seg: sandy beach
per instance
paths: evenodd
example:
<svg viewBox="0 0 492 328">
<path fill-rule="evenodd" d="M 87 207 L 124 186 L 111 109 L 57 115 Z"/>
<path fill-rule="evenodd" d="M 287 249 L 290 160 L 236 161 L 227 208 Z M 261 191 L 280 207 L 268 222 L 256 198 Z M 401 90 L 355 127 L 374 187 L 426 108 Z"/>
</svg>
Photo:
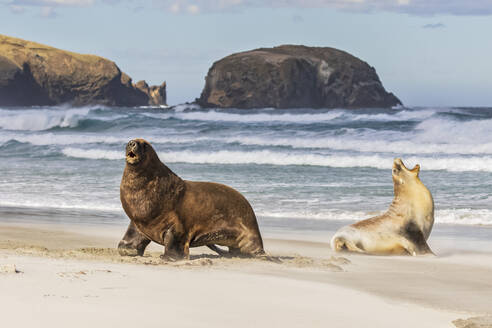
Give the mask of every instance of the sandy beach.
<svg viewBox="0 0 492 328">
<path fill-rule="evenodd" d="M 273 238 L 265 238 L 265 245 L 269 253 L 282 259 L 280 264 L 258 259 L 220 258 L 204 248 L 192 249 L 192 258 L 188 261 L 170 263 L 159 260 L 160 246 L 151 244 L 144 257 L 120 257 L 114 249 L 123 230 L 114 226 L 90 226 L 13 223 L 0 225 L 0 305 L 3 323 L 20 327 L 80 327 L 84 326 L 153 327 L 169 326 L 178 327 L 206 327 L 210 326 L 261 327 L 281 326 L 290 327 L 454 327 L 452 321 L 471 317 L 492 315 L 492 253 L 473 251 L 418 258 L 365 256 L 333 254 L 327 243 Z"/>
</svg>

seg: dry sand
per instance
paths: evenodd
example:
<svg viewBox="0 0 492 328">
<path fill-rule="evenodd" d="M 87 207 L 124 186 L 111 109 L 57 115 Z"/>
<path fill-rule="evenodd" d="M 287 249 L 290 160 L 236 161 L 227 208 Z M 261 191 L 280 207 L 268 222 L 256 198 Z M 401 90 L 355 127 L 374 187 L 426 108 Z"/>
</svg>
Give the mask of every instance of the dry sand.
<svg viewBox="0 0 492 328">
<path fill-rule="evenodd" d="M 125 228 L 105 227 L 17 224 L 0 224 L 0 321 L 3 327 L 83 327 L 90 325 L 97 327 L 276 327 L 454 327 L 452 321 L 477 316 L 482 318 L 469 321 L 454 321 L 462 327 L 492 327 L 492 320 L 483 316 L 492 315 L 492 252 L 449 253 L 445 256 L 429 257 L 387 257 L 333 254 L 327 243 L 274 239 L 265 239 L 265 247 L 269 253 L 280 258 L 281 264 L 258 259 L 238 259 L 220 258 L 204 248 L 192 249 L 192 260 L 172 263 L 160 261 L 161 246 L 153 245 L 143 257 L 120 257 L 114 249 Z"/>
</svg>

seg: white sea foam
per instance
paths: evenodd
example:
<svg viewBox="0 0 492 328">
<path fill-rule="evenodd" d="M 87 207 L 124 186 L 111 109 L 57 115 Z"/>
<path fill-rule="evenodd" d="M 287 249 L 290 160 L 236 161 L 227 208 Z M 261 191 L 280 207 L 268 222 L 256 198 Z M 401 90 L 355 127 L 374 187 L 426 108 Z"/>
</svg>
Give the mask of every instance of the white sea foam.
<svg viewBox="0 0 492 328">
<path fill-rule="evenodd" d="M 255 211 L 258 217 L 283 218 L 317 220 L 332 220 L 345 221 L 349 224 L 381 214 L 385 210 L 368 212 L 366 211 L 356 211 L 332 209 L 323 210 L 311 209 L 305 206 L 299 207 L 287 206 L 274 209 L 261 207 Z M 95 202 L 89 201 L 77 202 L 72 199 L 54 199 L 42 197 L 42 199 L 34 200 L 26 198 L 20 198 L 16 197 L 15 200 L 5 200 L 0 201 L 0 206 L 9 207 L 46 208 L 59 209 L 100 211 L 111 212 L 122 212 L 120 202 L 108 202 L 108 200 L 101 202 Z M 488 209 L 472 209 L 462 208 L 460 209 L 444 209 L 436 210 L 435 215 L 435 224 L 482 225 L 492 225 L 492 211 Z M 316 200 L 310 200 L 309 203 L 316 203 Z"/>
<path fill-rule="evenodd" d="M 27 199 L 16 199 L 15 201 L 3 200 L 0 201 L 0 207 L 17 207 L 34 208 L 55 209 L 78 210 L 100 211 L 109 212 L 121 212 L 122 210 L 121 204 L 118 202 L 113 203 L 115 204 L 105 203 L 84 202 L 74 203 L 73 201 L 67 202 L 67 200 L 61 199 L 43 199 L 40 201 L 34 201 Z"/>
<path fill-rule="evenodd" d="M 405 140 L 388 141 L 369 134 L 359 139 L 351 138 L 347 136 L 343 137 L 272 137 L 268 135 L 258 136 L 239 136 L 235 137 L 221 136 L 214 137 L 172 136 L 140 136 L 154 144 L 195 144 L 200 141 L 229 144 L 236 143 L 248 146 L 273 147 L 290 147 L 294 149 L 329 149 L 339 151 L 353 151 L 363 153 L 392 153 L 396 156 L 435 154 L 462 155 L 487 155 L 492 154 L 492 142 L 486 142 L 490 137 L 481 135 L 472 140 L 467 140 L 468 143 L 455 143 L 455 140 L 447 140 L 453 143 L 436 143 L 419 141 L 419 136 Z M 132 138 L 125 136 L 113 136 L 93 134 L 62 134 L 58 133 L 20 134 L 2 133 L 0 137 L 0 145 L 10 140 L 37 145 L 72 145 L 93 143 L 110 144 L 124 144 Z"/>
<path fill-rule="evenodd" d="M 360 114 L 356 112 L 352 112 L 346 117 L 352 120 L 365 121 L 419 121 L 427 119 L 435 115 L 437 110 L 428 109 L 423 111 L 417 110 L 404 110 L 393 113 L 366 114 Z"/>
<path fill-rule="evenodd" d="M 328 122 L 337 119 L 349 121 L 407 121 L 411 120 L 420 121 L 431 117 L 439 111 L 428 109 L 426 110 L 409 110 L 397 111 L 393 113 L 365 114 L 354 111 L 339 110 L 323 111 L 319 113 L 296 113 L 260 112 L 250 113 L 246 112 L 240 114 L 217 110 L 180 112 L 162 114 L 161 118 L 167 118 L 172 117 L 184 120 L 213 121 L 235 122 L 248 123 L 282 122 L 293 123 L 309 123 Z"/>
<path fill-rule="evenodd" d="M 96 159 L 115 160 L 119 160 L 124 159 L 124 152 L 122 151 L 107 150 L 97 149 L 83 149 L 70 147 L 68 148 L 64 148 L 62 151 L 63 154 L 68 157 L 88 159 Z"/>
<path fill-rule="evenodd" d="M 255 211 L 259 218 L 266 217 L 284 219 L 329 220 L 345 221 L 349 224 L 378 215 L 385 211 L 375 211 L 371 212 L 330 209 L 320 211 L 312 210 L 303 206 L 302 209 L 290 208 L 285 210 L 259 209 Z M 17 207 L 55 209 L 79 210 L 113 212 L 111 213 L 123 212 L 119 202 L 103 203 L 95 203 L 90 201 L 75 203 L 73 201 L 67 202 L 62 199 L 44 199 L 41 201 L 34 201 L 27 199 L 18 199 L 17 197 L 15 201 L 1 200 L 0 207 Z M 442 209 L 435 212 L 435 224 L 481 225 L 492 225 L 492 211 L 487 209 Z"/>
<path fill-rule="evenodd" d="M 433 118 L 433 119 L 426 120 L 418 124 L 415 129 L 418 136 L 419 141 L 425 142 L 463 144 L 468 144 L 470 145 L 484 143 L 492 143 L 492 136 L 490 132 L 492 125 L 492 120 L 459 121 Z"/>
<path fill-rule="evenodd" d="M 333 111 L 316 114 L 295 114 L 287 113 L 283 114 L 265 113 L 251 113 L 239 114 L 222 111 L 209 110 L 211 111 L 195 111 L 183 112 L 181 111 L 161 113 L 145 113 L 146 116 L 163 119 L 173 118 L 182 120 L 199 121 L 229 122 L 248 123 L 264 123 L 275 122 L 298 123 L 313 123 L 333 120 L 344 115 L 344 111 Z"/>
<path fill-rule="evenodd" d="M 168 162 L 175 162 L 216 164 L 256 164 L 279 165 L 309 165 L 339 167 L 370 166 L 387 169 L 388 165 L 380 165 L 381 160 L 379 156 L 368 156 L 355 158 L 348 156 L 326 156 L 309 153 L 301 154 L 275 152 L 264 150 L 262 151 L 253 151 L 249 152 L 237 151 L 199 152 L 191 152 L 187 151 L 177 152 L 170 152 L 162 154 L 161 158 Z"/>
<path fill-rule="evenodd" d="M 492 225 L 492 211 L 485 209 L 445 209 L 441 210 L 437 210 L 435 214 L 435 221 L 438 223 L 454 224 L 471 225 Z"/>
<path fill-rule="evenodd" d="M 128 138 L 98 135 L 70 134 L 49 133 L 35 134 L 9 134 L 0 134 L 0 144 L 3 144 L 9 141 L 17 141 L 23 143 L 29 143 L 36 146 L 53 145 L 68 145 L 79 144 L 98 143 L 115 144 L 128 142 Z"/>
<path fill-rule="evenodd" d="M 53 109 L 58 111 L 63 110 L 70 110 L 74 109 L 79 110 L 79 109 L 92 111 L 90 110 L 107 109 L 111 108 L 104 105 L 88 105 L 75 107 L 69 104 L 64 104 L 57 105 L 51 106 L 37 106 L 31 107 L 36 110 L 40 110 Z"/>
<path fill-rule="evenodd" d="M 22 134 L 10 133 L 0 134 L 0 145 L 12 140 L 24 143 L 29 143 L 36 146 L 53 145 L 75 145 L 92 143 L 93 144 L 107 144 L 111 145 L 118 144 L 124 145 L 133 138 L 126 136 L 113 136 L 98 134 L 72 134 L 50 133 Z M 157 137 L 153 136 L 144 136 L 140 135 L 139 138 L 143 138 L 151 141 L 152 144 L 177 144 L 190 143 L 202 140 L 211 140 L 208 138 L 196 138 L 184 136 Z"/>
<path fill-rule="evenodd" d="M 345 221 L 349 224 L 365 219 L 382 214 L 385 211 L 377 212 L 351 211 L 337 210 L 329 210 L 317 212 L 308 210 L 303 208 L 302 210 L 280 211 L 261 210 L 257 212 L 258 218 L 262 216 L 276 218 L 314 219 L 317 220 L 336 220 Z M 477 225 L 492 225 L 492 211 L 485 209 L 444 209 L 442 210 L 437 210 L 435 214 L 435 224 L 441 224 Z"/>
<path fill-rule="evenodd" d="M 392 113 L 384 113 L 374 114 L 360 113 L 356 111 L 338 110 L 304 113 L 288 111 L 284 112 L 270 111 L 237 113 L 222 110 L 194 111 L 186 111 L 190 106 L 181 105 L 169 110 L 158 112 L 140 112 L 141 115 L 165 120 L 172 118 L 182 120 L 248 123 L 268 123 L 273 122 L 282 123 L 317 123 L 335 121 L 393 121 L 422 120 L 430 119 L 439 110 L 403 110 Z M 77 125 L 77 119 L 88 114 L 91 110 L 103 108 L 99 106 L 92 106 L 80 108 L 71 108 L 64 106 L 55 108 L 46 108 L 22 110 L 0 110 L 1 123 L 0 128 L 12 130 L 22 130 L 37 131 L 49 129 L 57 126 L 64 127 L 73 127 Z M 122 117 L 113 113 L 109 117 L 97 116 L 101 120 L 115 120 Z"/>
<path fill-rule="evenodd" d="M 282 146 L 300 149 L 304 148 L 319 149 L 325 149 L 355 151 L 365 153 L 383 153 L 406 154 L 459 154 L 463 155 L 484 154 L 492 154 L 492 142 L 486 142 L 484 143 L 476 142 L 464 144 L 454 143 L 454 140 L 448 140 L 449 143 L 433 143 L 421 142 L 417 140 L 403 140 L 391 141 L 378 139 L 368 134 L 365 138 L 355 139 L 348 137 L 343 137 L 281 138 L 272 138 L 260 136 L 255 137 L 249 136 L 228 138 L 227 142 L 236 142 L 243 145 L 272 146 Z"/>
<path fill-rule="evenodd" d="M 213 164 L 254 164 L 277 165 L 300 165 L 321 166 L 342 168 L 359 167 L 369 167 L 379 169 L 390 169 L 394 158 L 376 155 L 368 156 L 352 156 L 324 155 L 309 153 L 287 153 L 264 150 L 262 151 L 233 151 L 199 152 L 184 151 L 160 153 L 159 157 L 165 162 L 172 163 Z M 410 168 L 419 163 L 424 170 L 443 170 L 455 172 L 476 171 L 492 172 L 492 157 L 447 157 L 443 158 L 425 157 L 409 157 L 403 159 Z M 124 153 L 120 151 L 93 149 L 88 150 L 70 147 L 62 150 L 64 155 L 77 158 L 117 160 L 124 158 Z"/>
<path fill-rule="evenodd" d="M 346 156 L 324 156 L 312 154 L 299 154 L 279 153 L 266 150 L 262 151 L 243 152 L 237 151 L 201 152 L 182 151 L 180 152 L 170 152 L 162 153 L 158 156 L 164 161 L 170 163 L 218 164 L 257 164 L 280 165 L 309 165 L 338 167 L 369 166 L 380 168 L 386 168 L 391 167 L 391 163 L 380 164 L 378 163 L 383 162 L 379 156 L 352 157 Z M 63 154 L 70 157 L 93 159 L 100 159 L 115 160 L 124 158 L 124 153 L 120 151 L 93 149 L 88 150 L 84 149 L 70 147 L 62 150 Z"/>
<path fill-rule="evenodd" d="M 332 210 L 328 210 L 320 212 L 312 211 L 304 208 L 303 210 L 278 211 L 266 210 L 262 210 L 256 211 L 257 216 L 260 217 L 280 218 L 281 219 L 285 218 L 290 219 L 299 219 L 322 220 L 331 220 L 350 221 L 355 222 L 362 219 L 368 218 L 372 215 L 376 215 L 381 213 L 371 213 L 360 211 L 352 211 Z"/>
</svg>

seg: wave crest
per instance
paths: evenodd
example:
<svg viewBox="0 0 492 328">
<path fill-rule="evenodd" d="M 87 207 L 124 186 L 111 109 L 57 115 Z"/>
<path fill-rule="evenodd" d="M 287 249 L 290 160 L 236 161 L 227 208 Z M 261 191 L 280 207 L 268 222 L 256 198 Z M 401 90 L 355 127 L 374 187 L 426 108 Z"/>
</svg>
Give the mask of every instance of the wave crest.
<svg viewBox="0 0 492 328">
<path fill-rule="evenodd" d="M 17 111 L 18 110 L 0 110 L 1 119 L 0 124 L 0 129 L 10 130 L 39 131 L 51 129 L 56 127 L 67 128 L 74 128 L 79 124 L 79 120 L 84 117 L 90 112 L 91 108 L 79 108 L 81 109 L 57 110 L 51 110 L 37 109 Z"/>
<path fill-rule="evenodd" d="M 237 123 L 272 123 L 270 122 L 301 124 L 316 123 L 336 121 L 379 121 L 383 122 L 388 121 L 419 121 L 431 117 L 436 114 L 436 110 L 400 110 L 390 113 L 361 113 L 339 109 L 329 110 L 320 110 L 307 112 L 279 112 L 279 110 L 269 109 L 246 111 L 240 113 L 223 110 L 196 110 L 197 108 L 192 109 L 176 106 L 173 111 L 162 113 L 145 113 L 144 115 L 165 120 L 172 118 L 181 120 L 196 121 L 230 122 Z"/>
<path fill-rule="evenodd" d="M 273 152 L 268 150 L 260 151 L 232 151 L 200 152 L 184 151 L 160 153 L 159 156 L 162 161 L 169 163 L 214 164 L 253 164 L 282 166 L 287 165 L 301 165 L 335 167 L 339 168 L 368 167 L 379 169 L 390 169 L 394 158 L 377 155 L 367 156 L 351 156 L 329 155 Z M 443 158 L 423 157 L 408 157 L 403 159 L 409 167 L 419 163 L 423 170 L 444 170 L 452 172 L 481 171 L 492 172 L 492 157 L 447 157 Z M 93 149 L 89 150 L 69 147 L 62 150 L 63 154 L 69 157 L 92 159 L 98 159 L 117 160 L 124 159 L 124 151 Z"/>
</svg>

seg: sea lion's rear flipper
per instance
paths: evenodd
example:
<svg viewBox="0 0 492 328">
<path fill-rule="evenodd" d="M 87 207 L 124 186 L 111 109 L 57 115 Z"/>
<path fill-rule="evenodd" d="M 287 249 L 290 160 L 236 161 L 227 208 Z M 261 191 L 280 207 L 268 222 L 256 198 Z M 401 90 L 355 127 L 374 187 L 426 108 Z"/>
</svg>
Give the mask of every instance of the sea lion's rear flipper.
<svg viewBox="0 0 492 328">
<path fill-rule="evenodd" d="M 208 248 L 215 252 L 219 255 L 222 256 L 226 256 L 230 255 L 228 251 L 220 249 L 219 247 L 214 244 L 205 245 L 208 247 Z"/>
<path fill-rule="evenodd" d="M 255 256 L 258 258 L 263 259 L 267 261 L 279 264 L 283 263 L 283 261 L 279 258 L 281 257 L 276 256 L 272 256 L 265 253 L 264 253 L 260 255 Z"/>
<path fill-rule="evenodd" d="M 337 252 L 348 252 L 361 253 L 365 253 L 365 250 L 361 242 L 355 243 L 351 240 L 348 239 L 341 236 L 337 236 L 339 237 L 334 237 L 334 238 L 331 244 L 332 249 Z"/>
<path fill-rule="evenodd" d="M 263 249 L 264 248 L 257 249 L 256 251 L 250 252 L 242 252 L 240 248 L 233 247 L 229 247 L 229 256 L 239 257 L 246 258 L 255 258 L 265 260 L 270 262 L 279 263 L 283 263 L 280 259 L 279 257 L 275 256 L 268 255 Z"/>
</svg>

